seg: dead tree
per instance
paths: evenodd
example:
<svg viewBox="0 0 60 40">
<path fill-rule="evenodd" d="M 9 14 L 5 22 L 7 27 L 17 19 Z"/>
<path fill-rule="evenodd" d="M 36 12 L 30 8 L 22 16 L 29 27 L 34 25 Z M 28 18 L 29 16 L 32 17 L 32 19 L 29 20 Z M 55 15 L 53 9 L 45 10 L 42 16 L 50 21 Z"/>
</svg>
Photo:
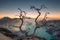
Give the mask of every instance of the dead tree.
<svg viewBox="0 0 60 40">
<path fill-rule="evenodd" d="M 21 32 L 23 32 L 23 30 L 21 28 L 22 27 L 24 20 L 25 15 L 26 16 L 26 12 L 21 10 L 20 8 L 17 9 L 21 12 L 20 13 L 19 17 L 21 21 L 20 29 Z M 23 12 L 24 14 L 24 15 L 22 14 Z"/>
<path fill-rule="evenodd" d="M 47 20 L 47 15 L 51 13 L 47 12 L 46 12 L 42 21 L 42 26 L 47 26 L 47 21 L 46 18 Z"/>
<path fill-rule="evenodd" d="M 35 9 L 38 13 L 39 14 L 36 18 L 35 21 L 36 25 L 36 29 L 35 27 L 33 34 L 35 33 L 37 28 L 41 28 L 40 27 L 37 21 L 37 20 L 41 14 L 40 10 L 47 7 L 44 6 L 46 5 L 41 5 L 41 8 L 36 8 L 35 6 L 31 6 L 31 9 Z"/>
</svg>

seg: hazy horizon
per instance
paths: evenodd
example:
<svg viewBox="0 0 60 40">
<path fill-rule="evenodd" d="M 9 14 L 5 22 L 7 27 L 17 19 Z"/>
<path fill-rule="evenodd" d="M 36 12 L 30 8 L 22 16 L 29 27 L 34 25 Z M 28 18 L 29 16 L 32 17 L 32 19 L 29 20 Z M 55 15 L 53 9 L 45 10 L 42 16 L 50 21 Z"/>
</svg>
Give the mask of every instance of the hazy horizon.
<svg viewBox="0 0 60 40">
<path fill-rule="evenodd" d="M 27 13 L 27 17 L 36 18 L 36 16 L 39 14 L 34 10 L 30 9 L 30 6 L 34 6 L 38 8 L 40 8 L 41 5 L 44 4 L 46 5 L 47 9 L 44 9 L 40 12 L 43 14 L 39 17 L 42 18 L 43 18 L 45 13 L 48 12 L 50 12 L 50 14 L 48 14 L 48 19 L 56 20 L 60 20 L 60 0 L 0 0 L 0 18 L 6 17 L 15 18 L 19 18 L 19 17 L 15 15 L 19 15 L 19 11 L 18 8 L 19 8 L 26 12 Z"/>
</svg>

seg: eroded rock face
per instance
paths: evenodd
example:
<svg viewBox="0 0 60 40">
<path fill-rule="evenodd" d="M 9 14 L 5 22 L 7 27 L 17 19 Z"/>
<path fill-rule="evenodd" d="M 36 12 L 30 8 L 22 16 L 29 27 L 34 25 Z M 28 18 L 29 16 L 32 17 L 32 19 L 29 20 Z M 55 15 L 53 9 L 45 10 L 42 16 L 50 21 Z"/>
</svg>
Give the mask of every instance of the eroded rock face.
<svg viewBox="0 0 60 40">
<path fill-rule="evenodd" d="M 0 40 L 12 40 L 12 39 L 0 33 Z"/>
</svg>

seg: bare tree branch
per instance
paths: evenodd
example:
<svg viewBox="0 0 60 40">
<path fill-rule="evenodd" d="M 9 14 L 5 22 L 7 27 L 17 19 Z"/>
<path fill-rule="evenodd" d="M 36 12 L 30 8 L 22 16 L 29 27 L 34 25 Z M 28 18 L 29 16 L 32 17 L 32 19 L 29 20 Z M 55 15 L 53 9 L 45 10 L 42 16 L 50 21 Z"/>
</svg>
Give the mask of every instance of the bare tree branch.
<svg viewBox="0 0 60 40">
<path fill-rule="evenodd" d="M 46 22 L 48 21 L 46 21 L 47 17 L 47 14 L 51 14 L 48 12 L 46 12 L 44 17 L 42 21 L 42 22 L 44 26 L 47 26 Z"/>
<path fill-rule="evenodd" d="M 41 8 L 36 8 L 35 6 L 31 6 L 30 10 L 31 9 L 35 9 L 38 13 L 39 14 L 36 18 L 35 21 L 36 25 L 36 29 L 35 27 L 33 34 L 35 33 L 37 28 L 39 28 L 39 24 L 38 24 L 37 20 L 41 14 L 40 10 L 47 7 L 43 6 L 45 5 L 41 5 Z"/>
<path fill-rule="evenodd" d="M 41 14 L 39 11 L 40 9 L 41 11 L 41 7 L 39 10 L 39 8 L 35 8 L 35 7 L 36 6 L 31 6 L 31 10 L 32 9 L 34 8 L 39 14 L 36 18 L 35 21 L 36 25 L 36 29 L 35 27 L 33 34 L 35 33 L 37 28 L 39 27 L 37 21 L 37 20 Z"/>
<path fill-rule="evenodd" d="M 20 12 L 20 16 L 19 16 L 21 21 L 20 30 L 22 33 L 23 31 L 21 28 L 23 24 L 24 20 L 25 15 L 26 16 L 26 12 L 21 10 L 19 7 L 18 9 Z M 23 12 L 24 14 L 24 15 L 22 14 Z"/>
</svg>

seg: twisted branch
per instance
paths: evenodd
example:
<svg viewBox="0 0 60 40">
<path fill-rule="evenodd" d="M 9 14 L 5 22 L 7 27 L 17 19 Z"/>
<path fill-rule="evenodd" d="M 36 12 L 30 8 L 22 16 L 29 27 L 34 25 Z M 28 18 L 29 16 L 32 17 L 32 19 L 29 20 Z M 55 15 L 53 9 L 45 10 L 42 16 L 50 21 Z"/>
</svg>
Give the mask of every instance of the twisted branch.
<svg viewBox="0 0 60 40">
<path fill-rule="evenodd" d="M 41 8 L 40 9 L 35 7 L 36 6 L 31 6 L 30 10 L 31 9 L 35 9 L 38 13 L 40 15 L 37 16 L 35 20 L 36 26 L 34 30 L 33 35 L 36 31 L 38 27 L 39 29 L 39 25 L 37 21 L 37 20 L 41 14 L 40 10 L 47 7 L 44 6 L 46 5 L 41 5 Z"/>
<path fill-rule="evenodd" d="M 19 7 L 18 9 L 20 12 L 20 16 L 19 16 L 21 21 L 20 30 L 22 32 L 24 31 L 21 29 L 24 21 L 24 17 L 26 16 L 26 12 L 21 10 Z M 23 12 L 25 15 L 22 14 Z"/>
<path fill-rule="evenodd" d="M 41 12 L 38 12 L 43 8 L 38 9 L 40 8 L 36 8 L 33 6 L 31 6 L 31 9 L 35 8 L 34 9 L 40 14 L 36 17 L 35 21 L 36 25 L 36 29 L 35 27 L 33 34 L 35 33 L 37 28 L 39 28 L 39 24 L 38 24 L 37 20 L 41 14 Z"/>
<path fill-rule="evenodd" d="M 46 24 L 47 14 L 49 14 L 49 12 L 48 12 L 46 13 L 45 14 L 45 15 L 42 21 L 43 25 L 46 26 L 48 25 Z"/>
</svg>

